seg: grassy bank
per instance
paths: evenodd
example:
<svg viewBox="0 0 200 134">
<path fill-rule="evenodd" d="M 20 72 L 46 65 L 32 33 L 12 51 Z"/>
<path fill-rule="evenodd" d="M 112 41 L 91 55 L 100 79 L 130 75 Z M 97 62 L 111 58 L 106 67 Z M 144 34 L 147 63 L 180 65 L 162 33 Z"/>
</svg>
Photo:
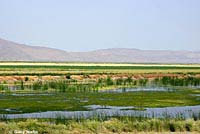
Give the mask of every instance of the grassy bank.
<svg viewBox="0 0 200 134">
<path fill-rule="evenodd" d="M 39 134 L 75 134 L 84 133 L 86 134 L 91 133 L 89 134 L 96 133 L 108 133 L 106 134 L 113 133 L 157 133 L 157 132 L 161 133 L 180 132 L 185 132 L 200 133 L 200 120 L 196 121 L 191 119 L 187 120 L 174 120 L 176 119 L 171 120 L 151 119 L 146 119 L 142 120 L 126 118 L 120 119 L 114 118 L 113 118 L 101 121 L 97 120 L 81 120 L 83 121 L 68 120 L 64 122 L 60 122 L 49 120 L 37 120 L 31 119 L 20 121 L 18 121 L 0 122 L 0 133 L 2 134 L 6 134 L 15 130 L 21 130 L 38 131 Z"/>
</svg>

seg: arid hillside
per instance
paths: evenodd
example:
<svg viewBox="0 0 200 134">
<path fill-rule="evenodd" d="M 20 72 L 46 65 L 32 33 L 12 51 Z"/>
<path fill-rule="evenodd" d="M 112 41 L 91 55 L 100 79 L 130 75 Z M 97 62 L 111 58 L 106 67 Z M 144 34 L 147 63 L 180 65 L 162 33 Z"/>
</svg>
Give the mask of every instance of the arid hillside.
<svg viewBox="0 0 200 134">
<path fill-rule="evenodd" d="M 186 51 L 180 51 L 160 50 L 144 50 L 125 48 L 118 48 L 104 49 L 92 51 L 84 52 L 68 52 L 61 50 L 51 48 L 36 46 L 30 46 L 13 42 L 2 39 L 0 39 L 0 60 L 3 61 L 61 61 L 72 62 L 70 61 L 77 62 L 120 62 L 141 63 L 200 63 L 200 52 Z"/>
</svg>

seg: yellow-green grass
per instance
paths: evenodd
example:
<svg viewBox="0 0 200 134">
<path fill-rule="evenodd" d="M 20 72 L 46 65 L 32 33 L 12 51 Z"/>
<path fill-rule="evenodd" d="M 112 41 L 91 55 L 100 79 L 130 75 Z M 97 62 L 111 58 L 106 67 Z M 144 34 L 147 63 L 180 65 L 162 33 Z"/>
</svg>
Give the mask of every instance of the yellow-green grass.
<svg viewBox="0 0 200 134">
<path fill-rule="evenodd" d="M 20 121 L 0 122 L 0 133 L 4 134 L 8 134 L 10 132 L 14 132 L 14 130 L 20 130 L 22 131 L 27 130 L 32 131 L 36 131 L 40 134 L 81 134 L 79 133 L 86 134 L 119 134 L 117 133 L 124 134 L 173 134 L 199 134 L 200 132 L 200 121 L 188 120 L 171 120 L 151 119 L 147 119 L 142 121 L 136 120 L 138 119 L 133 120 L 129 119 L 119 119 L 113 118 L 103 121 L 96 120 L 70 121 L 65 121 L 65 123 L 56 123 L 56 121 L 40 120 L 31 119 Z"/>
</svg>

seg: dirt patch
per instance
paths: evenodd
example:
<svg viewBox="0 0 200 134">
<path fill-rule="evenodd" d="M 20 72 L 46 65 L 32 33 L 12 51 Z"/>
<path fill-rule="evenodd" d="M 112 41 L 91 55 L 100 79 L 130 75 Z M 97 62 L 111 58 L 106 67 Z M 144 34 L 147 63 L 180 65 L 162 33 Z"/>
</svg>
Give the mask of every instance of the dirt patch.
<svg viewBox="0 0 200 134">
<path fill-rule="evenodd" d="M 114 80 L 121 79 L 126 79 L 130 77 L 135 80 L 140 79 L 147 79 L 151 80 L 157 78 L 161 78 L 165 76 L 169 77 L 173 77 L 182 78 L 190 77 L 191 75 L 181 74 L 172 74 L 166 73 L 168 74 L 163 73 L 159 73 L 155 74 L 151 73 L 153 74 L 101 74 L 83 75 L 71 75 L 70 78 L 76 80 L 80 81 L 87 80 L 97 80 L 101 78 L 101 79 L 105 79 L 109 77 Z M 31 75 L 25 76 L 18 76 L 14 75 L 16 76 L 0 76 L 0 81 L 1 83 L 5 82 L 8 83 L 12 83 L 20 81 L 34 82 L 35 81 L 46 81 L 59 80 L 63 80 L 67 78 L 63 75 L 64 76 L 54 76 L 50 75 L 40 76 L 29 76 Z M 197 75 L 192 75 L 193 78 L 194 77 L 200 77 L 200 74 L 195 74 Z"/>
</svg>

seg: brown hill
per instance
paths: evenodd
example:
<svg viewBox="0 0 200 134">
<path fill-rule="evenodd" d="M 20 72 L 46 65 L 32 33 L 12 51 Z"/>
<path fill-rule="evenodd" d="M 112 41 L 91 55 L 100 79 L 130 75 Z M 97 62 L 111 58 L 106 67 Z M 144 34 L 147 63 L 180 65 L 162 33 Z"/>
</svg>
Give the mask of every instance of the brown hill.
<svg viewBox="0 0 200 134">
<path fill-rule="evenodd" d="M 186 51 L 181 51 L 159 50 L 140 50 L 136 49 L 120 48 L 106 49 L 84 52 L 68 52 L 61 50 L 44 47 L 36 46 L 30 46 L 22 44 L 15 43 L 7 40 L 0 39 L 0 60 L 3 61 L 69 61 L 90 62 L 122 62 L 143 63 L 200 63 L 200 52 Z"/>
<path fill-rule="evenodd" d="M 56 49 L 49 48 L 37 46 L 30 46 L 22 44 L 20 44 L 5 40 L 1 39 L 0 40 L 0 60 L 7 61 L 27 61 L 48 61 L 53 60 L 57 61 L 61 60 L 66 60 L 67 58 L 67 53 L 64 51 Z"/>
</svg>

